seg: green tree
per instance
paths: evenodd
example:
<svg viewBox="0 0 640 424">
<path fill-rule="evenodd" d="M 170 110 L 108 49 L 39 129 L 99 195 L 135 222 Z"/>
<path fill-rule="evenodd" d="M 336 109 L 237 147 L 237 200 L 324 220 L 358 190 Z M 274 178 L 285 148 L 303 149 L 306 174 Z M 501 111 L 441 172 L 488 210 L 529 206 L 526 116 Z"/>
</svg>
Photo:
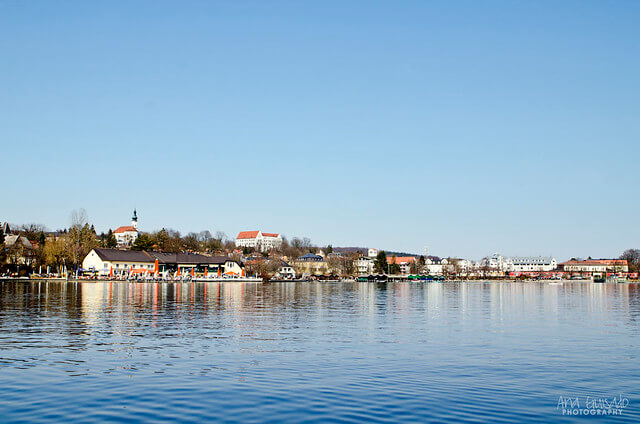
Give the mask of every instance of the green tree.
<svg viewBox="0 0 640 424">
<path fill-rule="evenodd" d="M 380 251 L 377 255 L 375 260 L 374 263 L 374 268 L 377 273 L 387 273 L 388 271 L 388 265 L 385 251 Z"/>
<path fill-rule="evenodd" d="M 106 247 L 109 248 L 116 248 L 117 246 L 117 240 L 111 229 L 110 228 L 106 236 Z"/>
<path fill-rule="evenodd" d="M 132 250 L 142 251 L 143 250 L 151 250 L 153 247 L 154 243 L 150 236 L 148 234 L 144 233 L 140 233 L 134 242 L 132 246 Z"/>
<path fill-rule="evenodd" d="M 155 240 L 155 243 L 160 251 L 165 251 L 167 248 L 169 244 L 169 240 L 170 238 L 166 229 L 164 229 L 164 228 L 154 234 L 153 236 Z"/>
<path fill-rule="evenodd" d="M 200 246 L 200 243 L 197 234 L 192 232 L 192 233 L 187 234 L 182 240 L 185 249 L 191 251 L 198 251 Z"/>
</svg>

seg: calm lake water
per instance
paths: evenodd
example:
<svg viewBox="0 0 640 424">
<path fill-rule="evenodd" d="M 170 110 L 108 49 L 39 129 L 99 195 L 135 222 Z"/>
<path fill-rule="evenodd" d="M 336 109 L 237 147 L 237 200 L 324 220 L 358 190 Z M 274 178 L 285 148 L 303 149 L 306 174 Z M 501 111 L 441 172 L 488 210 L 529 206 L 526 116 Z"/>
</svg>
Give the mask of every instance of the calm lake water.
<svg viewBox="0 0 640 424">
<path fill-rule="evenodd" d="M 459 422 L 463 421 L 524 422 L 640 421 L 640 291 L 637 284 L 550 283 L 276 283 L 272 284 L 208 283 L 50 283 L 0 282 L 0 422 L 151 422 L 155 421 L 296 422 Z M 583 410 L 588 397 L 626 400 L 621 416 L 563 416 L 559 398 L 577 398 Z"/>
</svg>

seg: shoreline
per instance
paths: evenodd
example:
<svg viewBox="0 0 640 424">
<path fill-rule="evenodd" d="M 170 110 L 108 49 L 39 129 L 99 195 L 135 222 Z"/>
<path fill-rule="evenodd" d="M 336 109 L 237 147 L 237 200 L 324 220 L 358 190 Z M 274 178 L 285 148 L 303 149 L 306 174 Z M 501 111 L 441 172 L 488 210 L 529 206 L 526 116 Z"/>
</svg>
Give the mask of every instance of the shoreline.
<svg viewBox="0 0 640 424">
<path fill-rule="evenodd" d="M 352 279 L 324 280 L 266 280 L 250 278 L 224 279 L 202 279 L 198 278 L 191 280 L 147 280 L 96 279 L 54 278 L 5 277 L 0 277 L 0 281 L 31 283 L 37 282 L 66 283 L 102 283 L 107 282 L 114 283 L 178 283 L 182 284 L 187 283 L 248 283 L 265 284 L 288 283 L 321 283 L 325 284 L 338 283 L 358 283 L 362 284 L 381 283 L 401 283 L 424 284 L 463 283 L 546 283 L 554 285 L 582 283 L 607 284 L 639 284 L 640 280 L 627 280 L 615 282 L 609 282 L 605 283 L 601 282 L 595 283 L 589 279 L 571 279 L 553 280 L 549 279 L 533 280 L 502 279 L 446 280 L 433 281 L 423 280 L 412 280 L 397 277 L 389 279 L 388 281 L 359 281 Z"/>
</svg>

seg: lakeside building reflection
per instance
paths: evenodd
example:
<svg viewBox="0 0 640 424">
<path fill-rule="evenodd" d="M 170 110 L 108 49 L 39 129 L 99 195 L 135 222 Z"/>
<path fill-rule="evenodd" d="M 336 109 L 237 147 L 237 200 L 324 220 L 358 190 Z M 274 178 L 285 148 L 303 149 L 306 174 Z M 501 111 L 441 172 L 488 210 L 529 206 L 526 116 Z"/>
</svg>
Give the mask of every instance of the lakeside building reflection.
<svg viewBox="0 0 640 424">
<path fill-rule="evenodd" d="M 494 331 L 502 331 L 510 321 L 524 322 L 519 318 L 530 317 L 525 325 L 538 325 L 543 322 L 564 322 L 567 308 L 605 317 L 615 312 L 632 324 L 640 319 L 640 296 L 638 284 L 601 284 L 586 282 L 566 282 L 562 284 L 490 282 L 448 283 L 323 283 L 319 282 L 299 283 L 291 282 L 270 284 L 201 282 L 169 283 L 86 282 L 67 283 L 43 282 L 0 282 L 0 310 L 21 310 L 21 314 L 10 323 L 0 317 L 2 325 L 27 329 L 34 320 L 57 319 L 60 331 L 70 334 L 88 334 L 103 323 L 116 334 L 136 334 L 146 322 L 162 330 L 172 325 L 185 331 L 203 324 L 221 327 L 228 326 L 249 333 L 252 326 L 264 333 L 269 331 L 286 336 L 281 329 L 287 325 L 305 325 L 319 330 L 337 319 L 364 320 L 372 333 L 380 325 L 402 327 L 403 318 L 419 313 L 427 324 L 446 324 L 451 332 L 460 326 L 474 326 L 479 321 L 489 321 Z M 292 321 L 285 323 L 282 318 L 284 309 L 292 313 Z M 333 311 L 352 310 L 350 315 L 334 316 Z"/>
</svg>

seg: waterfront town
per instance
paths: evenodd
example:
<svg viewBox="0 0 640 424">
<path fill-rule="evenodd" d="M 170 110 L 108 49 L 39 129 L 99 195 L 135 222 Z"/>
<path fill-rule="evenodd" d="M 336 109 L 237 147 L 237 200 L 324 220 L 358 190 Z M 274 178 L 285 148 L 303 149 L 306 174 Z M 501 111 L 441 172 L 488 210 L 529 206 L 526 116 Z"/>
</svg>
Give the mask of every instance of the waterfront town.
<svg viewBox="0 0 640 424">
<path fill-rule="evenodd" d="M 430 255 L 426 250 L 420 254 L 388 251 L 377 247 L 352 247 L 316 246 L 307 238 L 288 239 L 279 233 L 254 230 L 241 231 L 231 239 L 221 232 L 204 231 L 183 236 L 177 231 L 166 229 L 147 233 L 139 229 L 137 210 L 133 211 L 129 225 L 119 226 L 99 234 L 88 221 L 85 210 L 73 211 L 71 227 L 56 231 L 48 231 L 42 224 L 12 225 L 6 222 L 0 223 L 0 276 L 34 278 L 66 277 L 101 279 L 163 279 L 167 280 L 204 279 L 241 279 L 249 281 L 367 279 L 378 280 L 382 278 L 418 280 L 477 279 L 590 279 L 596 280 L 614 277 L 623 280 L 637 280 L 640 263 L 640 249 L 628 249 L 615 258 L 574 258 L 561 262 L 550 256 L 513 257 L 495 253 L 478 260 Z"/>
</svg>

